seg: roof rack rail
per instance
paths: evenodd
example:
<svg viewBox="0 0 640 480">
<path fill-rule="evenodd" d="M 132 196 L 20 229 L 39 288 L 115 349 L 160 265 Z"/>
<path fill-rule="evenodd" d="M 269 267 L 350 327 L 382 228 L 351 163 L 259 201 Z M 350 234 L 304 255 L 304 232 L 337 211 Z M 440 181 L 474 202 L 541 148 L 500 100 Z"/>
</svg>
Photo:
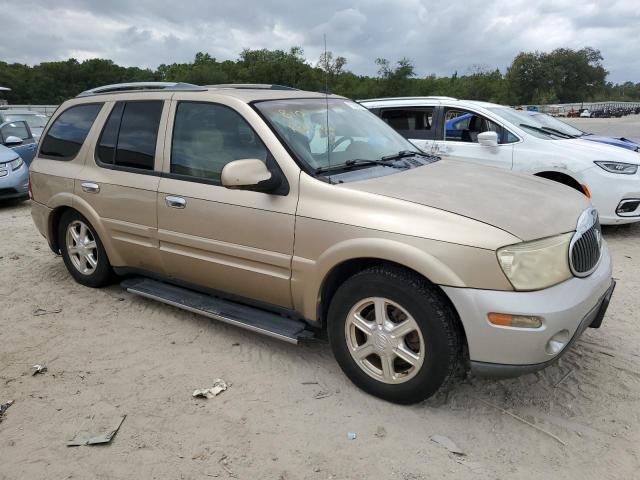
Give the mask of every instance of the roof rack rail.
<svg viewBox="0 0 640 480">
<path fill-rule="evenodd" d="M 91 89 L 84 91 L 77 95 L 77 97 L 83 97 L 116 92 L 133 92 L 143 90 L 188 90 L 203 91 L 207 89 L 205 88 L 194 84 L 178 82 L 131 82 L 127 83 L 123 83 L 107 85 Z"/>
<path fill-rule="evenodd" d="M 442 100 L 446 100 L 455 101 L 460 100 L 454 97 L 444 96 L 408 96 L 406 97 L 386 97 L 366 99 L 360 99 L 356 101 L 359 103 L 363 102 L 384 101 L 409 100 L 419 100 L 423 99 Z"/>
<path fill-rule="evenodd" d="M 208 88 L 218 88 L 241 89 L 248 89 L 271 90 L 288 90 L 299 91 L 299 89 L 292 87 L 274 84 L 250 84 L 221 84 L 207 85 Z"/>
</svg>

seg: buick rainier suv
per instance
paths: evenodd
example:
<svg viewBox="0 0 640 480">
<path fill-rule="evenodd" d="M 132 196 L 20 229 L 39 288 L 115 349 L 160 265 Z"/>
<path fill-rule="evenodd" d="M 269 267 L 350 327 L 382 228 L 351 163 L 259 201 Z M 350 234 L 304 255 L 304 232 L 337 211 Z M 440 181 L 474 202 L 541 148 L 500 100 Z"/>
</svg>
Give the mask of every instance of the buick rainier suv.
<svg viewBox="0 0 640 480">
<path fill-rule="evenodd" d="M 549 180 L 424 154 L 364 107 L 345 98 L 269 85 L 223 85 L 204 87 L 179 83 L 117 84 L 87 91 L 61 105 L 45 129 L 30 174 L 33 221 L 55 253 L 60 254 L 71 276 L 82 285 L 99 288 L 118 280 L 126 291 L 292 343 L 326 337 L 342 370 L 360 389 L 392 402 L 411 404 L 431 396 L 458 372 L 467 369 L 480 375 L 511 376 L 542 369 L 568 350 L 587 327 L 600 327 L 614 287 L 610 255 L 602 237 L 597 213 L 582 193 Z"/>
</svg>

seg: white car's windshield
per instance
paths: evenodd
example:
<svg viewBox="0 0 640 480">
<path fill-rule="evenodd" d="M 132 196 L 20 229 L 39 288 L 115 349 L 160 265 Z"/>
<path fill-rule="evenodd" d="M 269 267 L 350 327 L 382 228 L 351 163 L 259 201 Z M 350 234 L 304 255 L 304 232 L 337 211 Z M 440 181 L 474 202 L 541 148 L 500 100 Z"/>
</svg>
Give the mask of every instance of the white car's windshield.
<svg viewBox="0 0 640 480">
<path fill-rule="evenodd" d="M 565 123 L 547 114 L 541 113 L 537 113 L 529 115 L 544 126 L 549 127 L 571 136 L 578 137 L 584 135 L 584 132 Z"/>
<path fill-rule="evenodd" d="M 26 121 L 30 128 L 45 128 L 47 121 L 47 117 L 43 115 L 29 114 L 10 114 L 4 116 L 7 121 Z"/>
<path fill-rule="evenodd" d="M 313 170 L 324 169 L 347 164 L 351 162 L 379 161 L 404 151 L 417 151 L 416 147 L 409 142 L 376 116 L 357 103 L 342 99 L 312 98 L 314 99 L 288 99 L 257 102 L 255 105 L 299 159 L 306 163 Z"/>
<path fill-rule="evenodd" d="M 506 107 L 493 107 L 488 109 L 500 117 L 524 130 L 528 133 L 539 138 L 552 140 L 574 138 L 575 134 L 569 134 L 563 129 L 570 126 L 564 124 L 562 130 L 557 128 L 557 126 L 550 126 L 539 118 L 544 115 L 532 115 L 526 112 Z M 580 136 L 583 133 L 579 132 Z"/>
</svg>

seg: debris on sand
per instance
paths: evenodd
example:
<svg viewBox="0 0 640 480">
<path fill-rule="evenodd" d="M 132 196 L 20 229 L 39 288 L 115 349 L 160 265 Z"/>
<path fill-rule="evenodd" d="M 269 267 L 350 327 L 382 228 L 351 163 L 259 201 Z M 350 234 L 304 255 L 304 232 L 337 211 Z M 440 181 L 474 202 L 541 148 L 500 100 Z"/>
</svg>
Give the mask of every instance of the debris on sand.
<svg viewBox="0 0 640 480">
<path fill-rule="evenodd" d="M 387 433 L 385 428 L 381 426 L 379 426 L 374 434 L 376 438 L 382 438 L 386 437 Z"/>
<path fill-rule="evenodd" d="M 63 309 L 59 308 L 56 308 L 49 310 L 39 307 L 33 312 L 33 316 L 40 316 L 44 315 L 61 313 Z"/>
<path fill-rule="evenodd" d="M 451 452 L 457 455 L 464 456 L 467 454 L 461 449 L 449 438 L 445 436 L 439 435 L 435 435 L 430 437 L 431 441 L 438 444 L 442 446 Z"/>
<path fill-rule="evenodd" d="M 354 432 L 348 432 L 347 434 L 347 438 L 350 440 L 355 440 L 357 438 L 357 434 Z"/>
<path fill-rule="evenodd" d="M 105 433 L 99 435 L 87 434 L 83 432 L 78 433 L 70 440 L 65 444 L 69 447 L 86 445 L 107 444 L 111 442 L 120 428 L 126 417 L 124 414 L 118 421 L 114 428 L 110 429 Z"/>
<path fill-rule="evenodd" d="M 47 369 L 46 365 L 42 364 L 37 364 L 32 367 L 32 376 L 39 374 L 45 373 L 47 370 Z"/>
<path fill-rule="evenodd" d="M 4 415 L 7 410 L 14 402 L 13 400 L 10 400 L 2 404 L 0 404 L 0 422 L 2 422 Z"/>
<path fill-rule="evenodd" d="M 228 384 L 222 379 L 216 379 L 214 382 L 212 387 L 205 389 L 197 389 L 193 392 L 192 396 L 196 398 L 205 398 L 209 399 L 213 398 L 217 396 L 228 388 Z"/>
</svg>

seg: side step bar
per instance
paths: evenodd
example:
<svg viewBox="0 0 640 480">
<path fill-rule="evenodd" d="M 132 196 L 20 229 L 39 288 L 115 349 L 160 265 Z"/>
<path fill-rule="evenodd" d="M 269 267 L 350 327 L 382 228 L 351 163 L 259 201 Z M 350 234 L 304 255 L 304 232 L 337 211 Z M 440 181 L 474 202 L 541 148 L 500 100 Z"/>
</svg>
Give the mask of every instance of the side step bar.
<svg viewBox="0 0 640 480">
<path fill-rule="evenodd" d="M 195 313 L 246 329 L 267 335 L 291 343 L 296 344 L 302 340 L 313 338 L 314 333 L 306 329 L 307 324 L 301 321 L 284 317 L 280 315 L 257 308 L 222 299 L 181 287 L 143 277 L 137 277 L 124 280 L 121 284 L 122 288 L 131 293 L 174 306 Z"/>
</svg>

